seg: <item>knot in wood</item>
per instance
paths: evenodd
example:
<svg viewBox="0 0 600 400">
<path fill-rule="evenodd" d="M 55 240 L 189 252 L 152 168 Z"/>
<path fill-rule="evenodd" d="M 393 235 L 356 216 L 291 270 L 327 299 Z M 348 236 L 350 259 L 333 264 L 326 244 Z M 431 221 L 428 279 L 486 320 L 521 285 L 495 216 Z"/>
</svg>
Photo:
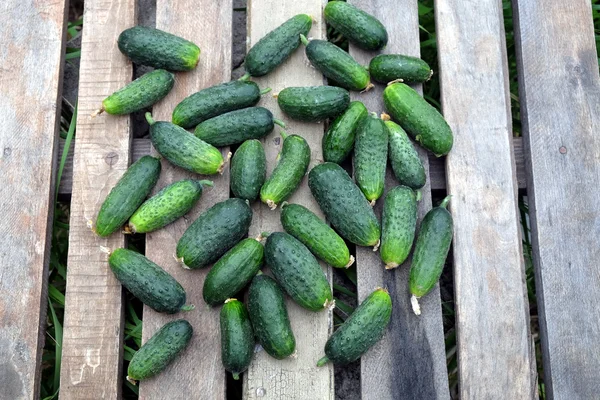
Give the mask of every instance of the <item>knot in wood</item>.
<svg viewBox="0 0 600 400">
<path fill-rule="evenodd" d="M 116 152 L 109 152 L 105 157 L 105 161 L 109 166 L 113 166 L 114 165 L 118 162 L 119 156 Z"/>
</svg>

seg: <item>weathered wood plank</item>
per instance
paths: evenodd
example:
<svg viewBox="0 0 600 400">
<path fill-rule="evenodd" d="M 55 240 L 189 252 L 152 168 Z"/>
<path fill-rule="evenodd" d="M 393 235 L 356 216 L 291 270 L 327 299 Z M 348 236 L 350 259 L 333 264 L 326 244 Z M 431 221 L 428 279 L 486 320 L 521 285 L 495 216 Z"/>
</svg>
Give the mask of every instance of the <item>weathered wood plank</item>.
<svg viewBox="0 0 600 400">
<path fill-rule="evenodd" d="M 544 367 L 544 380 L 548 399 L 568 400 L 597 398 L 600 391 L 598 372 L 600 365 L 600 354 L 597 350 L 600 339 L 599 311 L 600 289 L 599 262 L 600 209 L 598 205 L 598 188 L 600 184 L 600 85 L 590 1 L 549 2 L 533 1 L 514 1 L 520 95 L 528 180 L 531 223 Z"/>
<path fill-rule="evenodd" d="M 186 352 L 162 373 L 153 379 L 140 383 L 140 399 L 225 399 L 225 372 L 222 366 L 220 354 L 219 313 L 220 307 L 208 308 L 202 299 L 202 287 L 208 268 L 201 270 L 185 270 L 174 259 L 176 244 L 183 233 L 202 211 L 229 197 L 229 169 L 225 168 L 225 174 L 207 177 L 214 182 L 214 188 L 206 188 L 198 205 L 188 215 L 165 228 L 146 236 L 146 255 L 173 275 L 186 288 L 188 303 L 196 305 L 196 309 L 187 313 L 170 316 L 157 313 L 148 307 L 144 307 L 143 330 L 143 341 L 148 340 L 156 330 L 171 319 L 186 318 L 194 328 L 194 335 Z M 199 45 L 202 51 L 198 67 L 191 72 L 176 75 L 177 82 L 175 88 L 166 98 L 153 108 L 153 114 L 156 120 L 170 120 L 172 111 L 182 99 L 202 88 L 230 80 L 231 66 L 232 14 L 232 0 L 216 2 L 209 0 L 186 2 L 174 0 L 157 0 L 157 27 L 190 40 Z M 157 189 L 178 180 L 198 176 L 175 167 L 163 159 L 163 169 Z M 223 154 L 227 154 L 230 150 L 224 147 Z"/>
<path fill-rule="evenodd" d="M 453 256 L 459 383 L 460 398 L 494 398 L 501 392 L 503 398 L 534 399 L 537 393 L 536 378 L 529 373 L 536 357 L 531 353 L 527 295 L 524 283 L 524 272 L 515 178 L 515 165 L 511 148 L 511 119 L 502 2 L 493 0 L 466 3 L 458 0 L 436 0 L 435 5 L 443 112 L 454 133 L 454 146 L 447 158 L 446 166 L 448 193 L 453 196 L 450 205 L 454 221 Z"/>
<path fill-rule="evenodd" d="M 3 55 L 0 59 L 0 117 L 3 127 L 0 131 L 0 201 L 4 215 L 0 222 L 0 266 L 0 352 L 0 399 L 39 399 L 40 383 L 40 367 L 46 327 L 47 281 L 55 186 L 55 160 L 59 114 L 66 17 L 66 1 L 57 1 L 47 5 L 35 1 L 7 0 L 0 3 L 0 13 L 3 22 L 0 37 Z"/>
</svg>

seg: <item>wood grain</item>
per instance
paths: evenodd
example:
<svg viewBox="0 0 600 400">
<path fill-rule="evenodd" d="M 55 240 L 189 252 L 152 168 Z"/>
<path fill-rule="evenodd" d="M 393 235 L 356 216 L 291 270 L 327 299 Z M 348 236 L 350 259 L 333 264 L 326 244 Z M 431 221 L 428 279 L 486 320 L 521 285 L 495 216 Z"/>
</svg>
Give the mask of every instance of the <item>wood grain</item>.
<svg viewBox="0 0 600 400">
<path fill-rule="evenodd" d="M 600 182 L 600 83 L 590 1 L 549 2 L 533 0 L 529 1 L 514 1 L 520 95 L 529 192 L 532 239 L 544 367 L 544 380 L 548 399 L 569 400 L 597 398 L 600 391 L 599 369 L 600 317 L 600 277 L 598 270 L 600 251 L 597 240 L 600 233 L 600 209 L 598 205 L 598 189 Z"/>
</svg>

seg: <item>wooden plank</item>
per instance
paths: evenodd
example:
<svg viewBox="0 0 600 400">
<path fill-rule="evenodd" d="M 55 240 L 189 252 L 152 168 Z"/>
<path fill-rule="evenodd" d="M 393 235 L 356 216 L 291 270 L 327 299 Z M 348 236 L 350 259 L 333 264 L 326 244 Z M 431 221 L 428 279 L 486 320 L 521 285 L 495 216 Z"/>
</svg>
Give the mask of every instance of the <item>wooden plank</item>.
<svg viewBox="0 0 600 400">
<path fill-rule="evenodd" d="M 40 385 L 40 368 L 46 328 L 47 280 L 55 191 L 55 165 L 60 102 L 66 16 L 66 1 L 58 1 L 47 5 L 32 1 L 8 0 L 0 3 L 2 56 L 0 60 L 0 119 L 4 127 L 0 130 L 0 199 L 4 216 L 0 221 L 0 266 L 0 320 L 0 399 L 39 399 Z"/>
<path fill-rule="evenodd" d="M 272 358 L 263 351 L 258 352 L 246 375 L 244 391 L 244 399 L 333 399 L 333 367 L 329 365 L 321 368 L 316 368 L 316 362 L 323 354 L 324 345 L 332 329 L 332 314 L 328 311 L 315 313 L 302 309 L 288 298 L 287 306 L 296 340 L 297 357 L 279 361 Z M 248 2 L 249 45 L 253 45 L 268 32 L 294 15 L 301 13 L 305 13 L 316 17 L 310 35 L 315 38 L 325 37 L 325 22 L 320 18 L 324 0 L 311 0 L 303 2 L 288 0 L 255 0 Z M 254 80 L 262 87 L 271 87 L 276 94 L 286 87 L 319 85 L 323 84 L 323 76 L 317 71 L 309 67 L 303 49 L 299 48 L 292 57 L 276 70 L 265 77 Z M 271 96 L 263 96 L 261 103 L 288 124 L 287 132 L 303 136 L 307 141 L 311 149 L 311 166 L 322 162 L 321 139 L 323 132 L 323 123 L 302 123 L 286 118 L 278 107 L 275 99 Z M 273 211 L 261 203 L 253 205 L 254 217 L 250 235 L 254 236 L 263 231 L 281 231 L 279 208 Z M 282 143 L 278 128 L 263 141 L 267 158 L 269 175 L 273 169 Z M 300 187 L 288 201 L 301 204 L 322 215 L 310 192 L 305 178 Z M 327 267 L 323 269 L 331 281 L 331 273 Z"/>
<path fill-rule="evenodd" d="M 600 354 L 597 350 L 600 339 L 600 312 L 597 305 L 600 301 L 600 278 L 598 271 L 600 252 L 598 244 L 600 213 L 598 205 L 598 188 L 600 184 L 600 84 L 590 1 L 548 2 L 533 0 L 529 1 L 512 1 L 515 8 L 515 23 L 522 118 L 527 169 L 530 211 L 544 369 L 544 380 L 548 399 L 568 400 L 597 398 L 600 388 L 598 373 Z"/>
<path fill-rule="evenodd" d="M 140 383 L 140 399 L 225 399 L 225 375 L 220 356 L 219 313 L 220 307 L 209 309 L 202 299 L 203 282 L 209 268 L 194 271 L 183 269 L 173 256 L 177 242 L 183 233 L 202 211 L 229 197 L 229 169 L 225 168 L 225 174 L 202 178 L 214 181 L 214 187 L 205 190 L 199 203 L 188 215 L 165 228 L 146 236 L 146 255 L 173 275 L 186 289 L 188 302 L 198 307 L 190 312 L 171 316 L 157 313 L 148 307 L 144 307 L 143 324 L 143 341 L 147 341 L 160 327 L 170 320 L 184 318 L 194 326 L 194 335 L 186 352 L 156 378 Z M 216 2 L 209 0 L 186 2 L 174 0 L 158 0 L 156 27 L 183 37 L 198 44 L 202 51 L 198 67 L 191 72 L 176 75 L 177 83 L 172 92 L 152 109 L 155 120 L 170 120 L 173 109 L 182 99 L 202 88 L 228 81 L 231 73 L 232 0 Z M 163 160 L 163 168 L 157 190 L 175 181 L 186 178 L 199 179 L 198 175 L 181 170 Z M 225 148 L 221 150 L 226 157 L 229 149 Z M 197 28 L 201 23 L 202 29 Z"/>
<path fill-rule="evenodd" d="M 443 113 L 454 132 L 454 146 L 447 158 L 447 172 L 448 193 L 452 195 L 450 207 L 454 220 L 453 254 L 459 385 L 460 398 L 492 398 L 501 393 L 504 398 L 532 399 L 537 397 L 536 379 L 530 373 L 535 357 L 530 348 L 529 310 L 524 279 L 524 270 L 515 178 L 515 165 L 511 149 L 511 118 L 502 1 L 484 0 L 474 3 L 457 0 L 436 0 L 435 6 Z"/>
</svg>

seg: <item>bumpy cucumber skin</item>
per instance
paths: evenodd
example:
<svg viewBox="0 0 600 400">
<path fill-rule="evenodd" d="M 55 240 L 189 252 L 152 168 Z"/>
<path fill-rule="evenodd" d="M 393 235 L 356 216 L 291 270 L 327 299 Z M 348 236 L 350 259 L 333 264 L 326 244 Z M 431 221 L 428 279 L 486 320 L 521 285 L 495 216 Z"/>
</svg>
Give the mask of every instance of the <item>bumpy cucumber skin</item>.
<svg viewBox="0 0 600 400">
<path fill-rule="evenodd" d="M 350 97 L 348 91 L 340 87 L 326 86 L 315 86 L 313 87 L 289 87 L 282 90 L 278 95 L 278 104 L 282 111 L 291 118 L 301 121 L 310 122 L 318 122 L 338 115 L 348 108 Z"/>
<path fill-rule="evenodd" d="M 180 239 L 177 245 L 176 256 L 183 260 L 184 267 L 193 268 L 203 268 L 214 262 L 243 238 L 247 234 L 252 218 L 252 208 L 242 199 L 232 198 L 227 200 L 217 203 L 203 213 L 189 226 Z"/>
<path fill-rule="evenodd" d="M 248 313 L 244 304 L 235 299 L 229 299 L 223 306 L 220 313 L 221 351 L 222 362 L 226 370 L 232 373 L 235 380 L 239 380 L 239 374 L 247 370 L 253 357 L 255 344 L 254 335 Z"/>
<path fill-rule="evenodd" d="M 335 119 L 325 134 L 322 141 L 323 155 L 325 161 L 341 164 L 350 154 L 354 146 L 356 132 L 359 125 L 368 113 L 364 104 L 358 101 L 352 101 L 349 105 L 345 112 L 340 116 Z"/>
<path fill-rule="evenodd" d="M 260 139 L 272 132 L 274 127 L 273 116 L 271 112 L 267 109 L 262 107 L 252 107 L 243 109 L 232 111 L 210 119 L 199 124 L 194 131 L 195 136 L 212 145 L 219 147 L 228 146 L 244 142 L 249 139 Z"/>
<path fill-rule="evenodd" d="M 248 307 L 251 323 L 257 340 L 266 352 L 271 356 L 277 359 L 283 359 L 291 355 L 295 350 L 295 338 L 291 326 L 282 290 L 276 281 L 271 277 L 264 275 L 258 275 L 254 277 L 248 293 Z"/>
<path fill-rule="evenodd" d="M 389 137 L 389 159 L 395 176 L 399 183 L 414 189 L 418 189 L 424 186 L 426 182 L 426 173 L 422 162 L 417 152 L 405 131 L 397 124 L 392 121 L 386 121 L 385 124 L 388 129 Z"/>
<path fill-rule="evenodd" d="M 402 83 L 395 83 L 385 88 L 383 95 L 384 101 L 386 108 L 390 114 L 400 125 L 400 126 L 425 148 L 433 152 L 437 156 L 447 155 L 453 146 L 453 135 L 451 129 L 440 113 L 424 99 L 412 88 Z"/>
<path fill-rule="evenodd" d="M 251 81 L 241 81 L 237 80 L 217 85 L 206 88 L 187 97 L 178 104 L 173 111 L 172 118 L 173 123 L 187 129 L 192 128 L 204 121 L 222 114 L 232 111 L 253 106 L 260 100 L 261 95 L 260 90 L 257 84 Z"/>
<path fill-rule="evenodd" d="M 264 258 L 264 247 L 259 241 L 249 238 L 241 241 L 218 260 L 208 274 L 204 282 L 203 291 L 203 297 L 205 302 L 211 306 L 216 306 L 223 303 L 227 299 L 232 297 L 245 287 L 262 267 Z"/>
<path fill-rule="evenodd" d="M 97 234 L 102 237 L 106 237 L 120 228 L 131 216 L 143 202 L 150 193 L 159 178 L 161 167 L 160 160 L 150 156 L 144 156 L 130 166 L 110 192 L 104 201 L 98 214 L 94 229 Z"/>
<path fill-rule="evenodd" d="M 128 368 L 128 379 L 133 380 L 143 380 L 156 375 L 162 371 L 185 349 L 191 338 L 193 333 L 193 329 L 189 322 L 183 319 L 179 319 L 166 324 L 158 331 L 136 352 L 131 361 Z"/>
<path fill-rule="evenodd" d="M 285 231 L 293 236 L 305 245 L 316 256 L 328 264 L 336 268 L 344 268 L 349 266 L 350 260 L 350 255 L 348 247 L 342 238 L 320 218 L 307 208 L 298 204 L 288 204 L 282 206 L 280 220 Z"/>
<path fill-rule="evenodd" d="M 397 54 L 381 54 L 372 59 L 369 66 L 369 71 L 373 80 L 382 83 L 387 83 L 401 78 L 405 83 L 420 83 L 428 81 L 431 77 L 433 72 L 427 63 L 420 58 Z"/>
<path fill-rule="evenodd" d="M 305 139 L 297 135 L 290 135 L 285 138 L 283 144 L 278 163 L 270 176 L 261 188 L 260 194 L 262 202 L 269 205 L 273 209 L 281 202 L 287 199 L 298 187 L 307 171 L 310 160 L 310 149 L 308 144 Z"/>
<path fill-rule="evenodd" d="M 388 39 L 387 31 L 381 22 L 373 16 L 343 1 L 330 1 L 324 9 L 324 14 L 325 20 L 347 39 L 363 49 L 370 50 L 381 50 L 386 46 Z"/>
<path fill-rule="evenodd" d="M 309 15 L 303 14 L 299 14 L 291 18 L 259 40 L 249 51 L 244 62 L 246 72 L 255 77 L 266 75 L 286 60 L 300 45 L 300 34 L 307 35 L 312 26 L 312 19 Z"/>
<path fill-rule="evenodd" d="M 387 166 L 388 142 L 388 134 L 387 129 L 383 121 L 375 116 L 369 115 L 363 121 L 358 128 L 356 135 L 356 140 L 354 152 L 354 169 L 355 179 L 357 184 L 367 199 L 372 202 L 380 198 L 384 190 L 386 166 Z"/>
<path fill-rule="evenodd" d="M 156 103 L 167 95 L 173 87 L 175 82 L 174 75 L 170 72 L 161 69 L 157 69 L 142 76 L 112 94 L 103 100 L 102 105 L 102 109 L 108 113 L 114 115 L 122 115 L 135 112 L 151 106 Z"/>
<path fill-rule="evenodd" d="M 263 146 L 259 140 L 247 140 L 237 149 L 231 161 L 230 177 L 231 183 L 231 189 L 235 197 L 253 201 L 257 199 L 260 193 L 260 190 L 264 183 L 266 178 L 266 157 Z"/>
<path fill-rule="evenodd" d="M 391 190 L 386 194 L 382 216 L 382 233 L 380 251 L 381 260 L 386 264 L 386 269 L 396 268 L 406 260 L 410 252 L 414 240 L 417 218 L 417 201 L 416 196 L 413 190 L 405 186 L 397 186 Z"/>
<path fill-rule="evenodd" d="M 141 26 L 135 26 L 124 31 L 119 35 L 118 42 L 118 46 L 120 51 L 131 59 L 135 63 L 172 71 L 189 71 L 195 68 L 199 60 L 200 54 L 200 48 L 193 43 L 180 37 L 171 34 L 157 29 Z"/>
</svg>

